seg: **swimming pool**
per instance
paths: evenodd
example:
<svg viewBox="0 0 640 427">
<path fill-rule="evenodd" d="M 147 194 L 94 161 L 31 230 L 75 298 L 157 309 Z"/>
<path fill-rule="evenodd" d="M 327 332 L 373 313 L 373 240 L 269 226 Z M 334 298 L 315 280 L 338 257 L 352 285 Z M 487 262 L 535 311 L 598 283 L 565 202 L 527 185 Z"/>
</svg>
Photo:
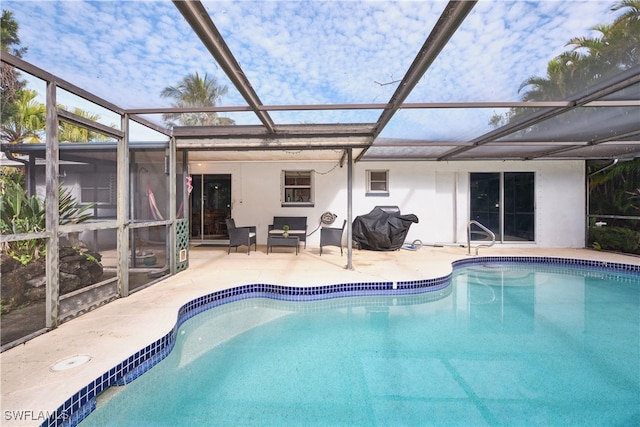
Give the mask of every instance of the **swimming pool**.
<svg viewBox="0 0 640 427">
<path fill-rule="evenodd" d="M 372 292 L 366 284 L 331 289 L 330 295 L 316 288 L 304 296 L 290 295 L 280 300 L 260 298 L 245 299 L 239 290 L 225 297 L 236 300 L 195 316 L 189 315 L 212 303 L 202 301 L 182 313 L 191 319 L 175 331 L 175 349 L 160 364 L 126 387 L 111 388 L 100 397 L 98 407 L 81 425 L 251 425 L 388 425 L 461 424 L 488 425 L 503 424 L 552 425 L 637 424 L 639 400 L 639 303 L 640 277 L 637 267 L 580 263 L 580 270 L 563 263 L 514 264 L 504 259 L 475 259 L 467 269 L 456 269 L 451 279 L 420 284 L 436 291 L 411 295 L 401 295 L 406 284 L 376 284 L 378 296 L 323 299 L 338 293 L 364 294 Z M 138 353 L 138 367 L 161 352 Z M 129 382 L 144 370 L 128 369 Z M 292 302 L 295 298 L 318 301 Z"/>
</svg>

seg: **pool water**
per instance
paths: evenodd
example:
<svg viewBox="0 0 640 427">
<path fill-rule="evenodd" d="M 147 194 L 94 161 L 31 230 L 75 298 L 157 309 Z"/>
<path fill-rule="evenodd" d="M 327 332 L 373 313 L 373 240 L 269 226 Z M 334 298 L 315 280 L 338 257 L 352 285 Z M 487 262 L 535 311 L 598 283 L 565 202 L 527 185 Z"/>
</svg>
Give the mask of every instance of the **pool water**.
<svg viewBox="0 0 640 427">
<path fill-rule="evenodd" d="M 344 298 L 310 302 L 288 302 L 259 298 L 236 301 L 204 312 L 182 324 L 174 350 L 162 362 L 125 387 L 111 387 L 98 398 L 97 408 L 81 425 L 181 426 L 246 425 L 282 426 L 543 425 L 640 425 L 640 275 L 533 265 L 486 265 L 456 269 L 450 286 L 437 292 L 395 297 L 379 296 Z"/>
</svg>

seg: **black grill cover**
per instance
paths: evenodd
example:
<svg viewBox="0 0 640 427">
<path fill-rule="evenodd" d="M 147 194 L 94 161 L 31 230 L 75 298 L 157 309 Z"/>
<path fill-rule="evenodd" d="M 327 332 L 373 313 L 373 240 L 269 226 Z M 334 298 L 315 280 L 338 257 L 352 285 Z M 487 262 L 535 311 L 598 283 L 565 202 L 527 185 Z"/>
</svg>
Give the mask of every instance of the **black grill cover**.
<svg viewBox="0 0 640 427">
<path fill-rule="evenodd" d="M 399 211 L 395 211 L 378 207 L 375 207 L 372 211 L 365 215 L 358 216 L 354 219 L 352 233 L 353 239 L 361 249 L 381 251 L 390 251 L 400 249 L 404 243 L 407 234 L 412 223 L 418 223 L 418 219 L 416 215 L 412 214 L 401 215 Z"/>
</svg>

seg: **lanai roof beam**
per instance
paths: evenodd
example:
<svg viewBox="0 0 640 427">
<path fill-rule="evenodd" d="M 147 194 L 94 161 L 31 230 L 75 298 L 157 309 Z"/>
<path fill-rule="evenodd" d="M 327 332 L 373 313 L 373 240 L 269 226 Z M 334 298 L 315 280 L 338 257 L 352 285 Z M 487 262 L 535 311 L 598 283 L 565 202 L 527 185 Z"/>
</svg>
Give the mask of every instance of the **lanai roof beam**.
<svg viewBox="0 0 640 427">
<path fill-rule="evenodd" d="M 598 100 L 606 96 L 631 86 L 640 82 L 640 66 L 635 66 L 623 72 L 572 97 L 568 100 L 570 105 L 565 107 L 552 108 L 532 114 L 524 120 L 512 124 L 508 124 L 483 135 L 471 141 L 471 145 L 459 148 L 451 151 L 437 160 L 449 160 L 457 155 L 472 149 L 475 147 L 491 142 L 551 118 L 574 108 L 579 107 Z"/>
<path fill-rule="evenodd" d="M 373 137 L 375 139 L 391 119 L 445 46 L 477 2 L 478 1 L 450 1 L 443 12 L 433 29 L 388 103 L 388 107 L 384 109 L 376 124 Z"/>
</svg>

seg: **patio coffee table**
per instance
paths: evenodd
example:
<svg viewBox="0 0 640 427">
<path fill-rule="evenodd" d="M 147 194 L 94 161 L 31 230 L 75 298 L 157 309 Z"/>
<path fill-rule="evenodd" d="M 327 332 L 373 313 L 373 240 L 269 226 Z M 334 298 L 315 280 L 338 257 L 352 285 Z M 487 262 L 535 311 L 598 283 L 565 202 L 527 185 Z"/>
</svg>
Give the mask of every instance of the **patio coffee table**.
<svg viewBox="0 0 640 427">
<path fill-rule="evenodd" d="M 296 247 L 296 256 L 298 255 L 299 247 L 299 236 L 291 236 L 287 237 L 279 236 L 268 236 L 267 245 L 267 256 L 269 253 L 269 249 L 274 246 L 289 247 Z"/>
</svg>

